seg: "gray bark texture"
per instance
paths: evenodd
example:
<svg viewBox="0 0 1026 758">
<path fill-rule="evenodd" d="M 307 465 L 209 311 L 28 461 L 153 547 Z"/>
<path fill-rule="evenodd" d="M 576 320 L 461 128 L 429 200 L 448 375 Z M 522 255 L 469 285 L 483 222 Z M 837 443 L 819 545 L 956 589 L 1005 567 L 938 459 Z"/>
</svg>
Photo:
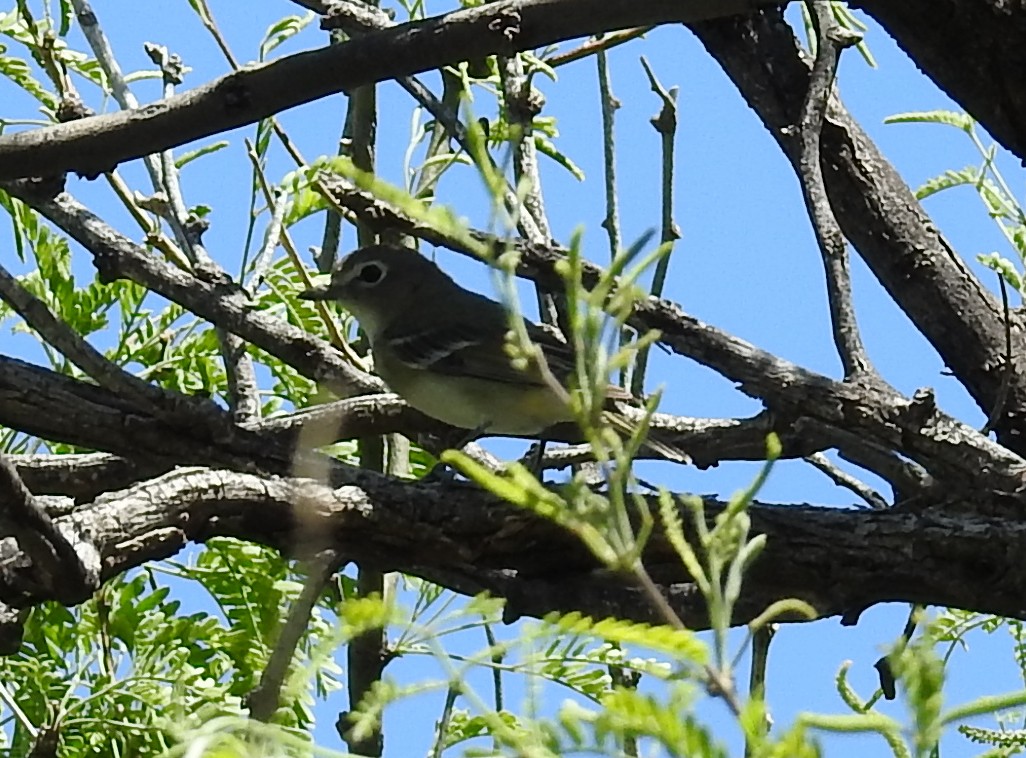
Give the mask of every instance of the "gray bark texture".
<svg viewBox="0 0 1026 758">
<path fill-rule="evenodd" d="M 676 304 L 654 298 L 638 304 L 632 320 L 639 328 L 658 329 L 668 350 L 713 369 L 763 405 L 763 413 L 747 419 L 655 419 L 656 434 L 687 451 L 700 468 L 732 460 L 759 460 L 767 431 L 780 434 L 784 458 L 810 458 L 829 449 L 891 484 L 884 507 L 856 509 L 756 503 L 750 509 L 754 532 L 768 535 L 767 548 L 751 569 L 733 619 L 743 624 L 780 598 L 795 597 L 851 623 L 872 604 L 895 601 L 950 606 L 1026 619 L 1026 458 L 1026 375 L 1023 320 L 978 280 L 923 211 L 904 182 L 835 96 L 811 100 L 830 61 L 813 61 L 800 48 L 777 3 L 737 0 L 506 0 L 424 21 L 369 30 L 351 42 L 252 66 L 154 105 L 0 137 L 0 184 L 88 250 L 103 281 L 134 280 L 348 398 L 279 418 L 241 422 L 215 403 L 159 389 L 98 367 L 87 382 L 0 355 L 0 426 L 96 452 L 66 456 L 7 456 L 0 477 L 0 649 L 18 649 L 20 609 L 45 601 L 81 602 L 109 577 L 221 534 L 257 542 L 307 560 L 326 548 L 374 570 L 408 572 L 469 595 L 486 590 L 508 599 L 507 618 L 575 610 L 594 615 L 658 621 L 648 599 L 634 584 L 601 568 L 571 534 L 463 483 L 420 484 L 346 466 L 315 451 L 328 442 L 398 432 L 442 438 L 451 431 L 409 409 L 374 377 L 351 366 L 331 344 L 249 307 L 242 287 L 221 271 L 186 272 L 160 262 L 62 190 L 65 171 L 93 176 L 119 163 L 220 132 L 329 94 L 490 54 L 504 54 L 623 28 L 668 24 L 698 37 L 768 129 L 804 184 L 811 217 L 835 225 L 985 413 L 996 439 L 942 413 L 926 388 L 908 398 L 891 387 L 863 358 L 850 307 L 843 250 L 823 247 L 836 342 L 847 370 L 840 381 L 809 371 L 690 316 Z M 864 0 L 854 3 L 882 25 L 925 73 L 1014 154 L 1026 160 L 1026 3 L 1003 0 Z M 683 621 L 696 629 L 709 624 L 703 600 L 659 530 L 646 549 L 645 564 Z M 341 181 L 324 180 L 341 206 L 364 223 L 466 250 Z M 519 272 L 554 290 L 561 284 L 553 269 L 565 250 L 525 240 Z M 574 440 L 574 429 L 555 429 L 552 438 Z M 55 327 L 62 352 L 76 347 Z M 346 24 L 337 13 L 325 16 L 324 26 Z M 709 519 L 725 505 L 709 499 Z M 822 246 L 838 238 L 827 228 Z"/>
</svg>

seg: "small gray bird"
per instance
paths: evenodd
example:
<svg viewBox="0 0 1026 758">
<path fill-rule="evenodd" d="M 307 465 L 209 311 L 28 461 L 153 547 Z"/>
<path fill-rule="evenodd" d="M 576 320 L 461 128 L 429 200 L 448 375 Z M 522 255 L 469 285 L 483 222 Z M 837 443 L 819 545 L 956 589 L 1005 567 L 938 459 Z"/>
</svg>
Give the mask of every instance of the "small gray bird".
<svg viewBox="0 0 1026 758">
<path fill-rule="evenodd" d="M 455 427 L 498 435 L 532 436 L 555 424 L 573 420 L 564 388 L 575 363 L 570 347 L 544 328 L 525 320 L 525 327 L 532 342 L 539 346 L 552 377 L 535 361 L 514 363 L 508 350 L 509 314 L 502 304 L 460 286 L 436 265 L 413 250 L 401 246 L 375 245 L 354 251 L 334 267 L 329 284 L 307 290 L 299 297 L 310 300 L 338 300 L 358 319 L 370 342 L 377 374 L 415 409 Z M 686 455 L 652 439 L 648 445 L 673 460 L 686 460 Z M 607 394 L 613 400 L 629 400 L 631 395 L 612 385 Z M 611 423 L 629 430 L 631 424 L 619 414 L 609 413 Z"/>
</svg>

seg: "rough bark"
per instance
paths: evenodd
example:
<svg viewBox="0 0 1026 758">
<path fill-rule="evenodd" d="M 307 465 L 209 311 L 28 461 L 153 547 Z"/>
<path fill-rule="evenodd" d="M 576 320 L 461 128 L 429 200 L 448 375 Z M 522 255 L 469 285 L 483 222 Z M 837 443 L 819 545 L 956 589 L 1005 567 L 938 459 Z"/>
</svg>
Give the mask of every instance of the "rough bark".
<svg viewBox="0 0 1026 758">
<path fill-rule="evenodd" d="M 999 143 L 1022 159 L 1026 159 L 1026 96 L 1021 85 L 1026 77 L 1026 51 L 1021 43 L 1026 33 L 1026 9 L 1021 0 L 869 0 L 855 0 L 851 5 L 865 11 L 885 28 L 924 73 L 982 124 Z"/>
<path fill-rule="evenodd" d="M 980 283 L 925 213 L 896 171 L 835 97 L 832 101 L 823 130 L 823 168 L 831 203 L 843 232 L 894 300 L 929 341 L 988 416 L 1002 402 L 995 425 L 1004 442 L 1022 451 L 1021 435 L 1026 431 L 1022 409 L 1026 406 L 1026 376 L 1020 359 L 1025 345 L 1021 318 L 1011 313 L 1014 370 L 1005 370 L 1005 316 L 998 298 Z M 756 15 L 695 24 L 691 28 L 719 62 L 789 158 L 796 163 L 800 153 L 796 125 L 811 69 L 779 12 L 769 11 Z"/>
<path fill-rule="evenodd" d="M 534 49 L 565 40 L 630 27 L 708 18 L 775 4 L 777 0 L 558 0 L 504 0 L 370 33 L 348 44 L 300 53 L 265 64 L 252 64 L 198 88 L 143 107 L 0 137 L 0 180 L 31 176 L 47 176 L 72 171 L 90 177 L 112 169 L 119 163 L 258 121 L 291 107 L 368 84 L 435 69 L 457 61 Z"/>
<path fill-rule="evenodd" d="M 206 468 L 185 468 L 123 490 L 107 493 L 56 518 L 56 522 L 88 536 L 100 556 L 104 579 L 149 561 L 168 558 L 189 543 L 227 535 L 275 547 L 287 555 L 308 558 L 328 541 L 348 559 L 382 569 L 408 572 L 470 595 L 486 590 L 509 598 L 507 618 L 577 610 L 594 615 L 658 621 L 648 599 L 629 579 L 604 571 L 576 538 L 550 522 L 515 509 L 469 485 L 421 485 L 360 471 L 358 483 L 333 489 L 314 480 L 266 477 Z M 749 621 L 775 599 L 798 596 L 824 616 L 841 614 L 851 622 L 865 608 L 879 602 L 900 601 L 949 605 L 1026 619 L 1026 567 L 1020 559 L 1026 546 L 1026 526 L 1020 520 L 952 512 L 947 501 L 876 511 L 755 504 L 751 510 L 754 531 L 768 535 L 767 547 L 750 576 L 733 621 Z M 670 546 L 657 535 L 646 549 L 645 561 L 654 579 L 664 587 L 676 611 L 688 625 L 702 629 L 708 622 L 704 605 Z M 50 598 L 16 591 L 19 569 L 6 567 L 0 601 L 23 606 Z M 706 502 L 708 519 L 714 519 L 724 505 L 710 498 Z"/>
<path fill-rule="evenodd" d="M 662 331 L 664 345 L 720 373 L 768 408 L 753 419 L 661 419 L 657 427 L 702 466 L 758 458 L 767 429 L 783 435 L 785 457 L 802 457 L 832 448 L 892 484 L 889 509 L 863 510 L 756 504 L 751 511 L 754 530 L 768 535 L 768 545 L 749 576 L 733 619 L 740 624 L 783 596 L 805 599 L 821 613 L 853 620 L 869 604 L 898 601 L 946 605 L 1026 619 L 1026 571 L 1023 567 L 1026 397 L 1022 326 L 973 275 L 945 241 L 888 163 L 836 99 L 828 102 L 819 150 L 829 204 L 842 230 L 890 294 L 996 424 L 1000 443 L 940 412 L 927 390 L 906 398 L 875 377 L 853 376 L 840 382 L 804 369 L 695 319 L 672 303 L 654 299 L 638 304 L 633 323 Z M 80 575 L 99 562 L 102 579 L 220 534 L 263 543 L 303 558 L 325 543 L 365 566 L 410 572 L 467 594 L 487 590 L 508 598 L 508 618 L 560 610 L 654 620 L 654 610 L 631 582 L 602 570 L 574 537 L 548 522 L 513 510 L 470 486 L 408 483 L 347 467 L 314 451 L 327 442 L 389 432 L 446 432 L 390 396 L 370 395 L 243 426 L 212 404 L 155 392 L 133 397 L 7 358 L 0 358 L 0 423 L 28 434 L 100 451 L 75 458 L 11 457 L 6 492 L 38 514 L 42 508 L 78 554 Z M 221 131 L 325 94 L 471 57 L 520 49 L 601 30 L 685 20 L 727 72 L 801 174 L 804 147 L 798 128 L 811 70 L 777 11 L 697 22 L 768 3 L 650 2 L 535 0 L 519 4 L 504 2 L 369 34 L 356 42 L 249 68 L 174 99 L 137 110 L 0 138 L 0 179 L 76 170 L 91 174 L 126 159 Z M 252 308 L 242 289 L 223 274 L 189 273 L 164 265 L 52 185 L 49 193 L 20 181 L 6 186 L 89 250 L 102 276 L 136 281 L 341 392 L 375 393 L 381 385 L 344 361 L 330 345 Z M 1022 155 L 1019 39 L 1026 17 L 1022 4 L 944 0 L 945 21 L 917 27 L 916 18 L 943 18 L 932 0 L 889 3 L 866 0 L 860 4 L 882 22 L 925 69 L 1012 149 Z M 38 582 L 33 563 L 6 537 L 0 540 L 0 643 L 8 651 L 17 641 L 18 608 L 58 597 L 51 582 Z M 646 564 L 683 620 L 697 628 L 708 623 L 703 601 L 659 534 L 647 546 Z M 560 247 L 524 244 L 521 271 L 554 288 Z M 345 208 L 429 239 L 433 233 L 338 187 Z M 1013 344 L 1013 364 L 1006 362 L 1006 327 Z M 708 501 L 710 517 L 723 505 Z"/>
</svg>

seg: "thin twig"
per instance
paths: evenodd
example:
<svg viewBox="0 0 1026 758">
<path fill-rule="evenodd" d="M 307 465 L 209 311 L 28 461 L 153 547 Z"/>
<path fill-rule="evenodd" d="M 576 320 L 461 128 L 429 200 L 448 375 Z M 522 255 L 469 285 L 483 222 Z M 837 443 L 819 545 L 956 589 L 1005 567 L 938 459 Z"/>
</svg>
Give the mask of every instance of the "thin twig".
<svg viewBox="0 0 1026 758">
<path fill-rule="evenodd" d="M 535 146 L 533 123 L 542 106 L 541 96 L 533 91 L 530 79 L 525 73 L 522 60 L 517 55 L 499 58 L 499 65 L 505 115 L 516 136 L 513 142 L 513 163 L 515 184 L 521 194 L 522 204 L 535 221 L 537 229 L 533 236 L 525 234 L 530 241 L 543 244 L 551 241 L 551 233 L 546 215 L 538 166 L 537 150 Z"/>
<path fill-rule="evenodd" d="M 228 44 L 221 32 L 211 12 L 206 0 L 196 0 L 193 6 L 197 11 L 202 23 L 214 39 L 219 48 L 233 70 L 237 70 L 239 65 Z"/>
<path fill-rule="evenodd" d="M 278 247 L 282 234 L 285 212 L 288 206 L 289 194 L 280 188 L 274 192 L 271 219 L 267 228 L 263 245 L 253 260 L 250 273 L 250 281 L 246 288 L 250 294 L 254 295 L 261 284 L 265 273 L 272 263 L 274 254 Z"/>
<path fill-rule="evenodd" d="M 847 379 L 875 375 L 860 336 L 852 300 L 849 262 L 845 239 L 831 207 L 821 166 L 820 144 L 822 127 L 833 88 L 838 61 L 842 50 L 858 42 L 859 36 L 836 23 L 829 3 L 815 0 L 805 0 L 817 30 L 817 51 L 799 121 L 801 148 L 797 166 L 806 205 L 811 218 L 826 272 L 827 290 L 834 340 Z"/>
<path fill-rule="evenodd" d="M 366 371 L 367 367 L 361 358 L 352 350 L 331 314 L 327 304 L 323 301 L 314 301 L 314 305 L 328 332 L 329 340 L 345 354 L 352 364 L 361 370 Z M 282 228 L 280 241 L 297 273 L 303 286 L 308 289 L 314 285 L 306 267 L 302 263 L 300 255 L 287 229 Z M 253 166 L 254 173 L 266 203 L 270 206 L 274 203 L 274 194 L 253 145 L 246 139 L 247 153 Z"/>
<path fill-rule="evenodd" d="M 601 226 L 606 230 L 609 242 L 610 260 L 617 256 L 621 248 L 621 239 L 616 176 L 615 149 L 615 111 L 622 106 L 612 93 L 607 57 L 604 50 L 599 50 L 596 55 L 602 122 L 604 169 L 604 182 L 606 205 L 606 213 Z"/>
<path fill-rule="evenodd" d="M 804 460 L 830 478 L 836 485 L 849 489 L 865 501 L 872 509 L 884 509 L 891 507 L 882 496 L 866 484 L 834 464 L 822 453 L 815 453 L 804 458 Z"/>
<path fill-rule="evenodd" d="M 195 220 L 191 219 L 181 192 L 177 169 L 175 165 L 172 150 L 166 150 L 160 154 L 164 183 L 163 187 L 167 200 L 167 207 L 163 217 L 171 229 L 174 237 L 197 273 L 203 270 L 216 271 L 220 269 L 209 256 L 201 242 L 199 231 L 202 225 L 191 226 Z"/>
<path fill-rule="evenodd" d="M 86 0 L 71 0 L 78 23 L 100 67 L 104 73 L 114 99 L 123 110 L 138 109 L 139 103 L 131 91 L 96 15 Z M 109 171 L 104 176 L 143 230 L 148 228 L 135 200 L 115 171 Z M 143 162 L 148 174 L 154 192 L 164 192 L 164 169 L 161 163 L 161 156 L 152 154 L 143 156 Z M 184 241 L 184 235 L 179 238 L 179 248 L 174 247 L 158 228 L 153 231 L 155 246 L 167 255 L 169 259 L 184 267 L 185 263 L 182 259 L 181 245 Z"/>
<path fill-rule="evenodd" d="M 769 648 L 776 631 L 774 624 L 766 624 L 754 631 L 751 642 L 752 658 L 749 680 L 749 699 L 761 701 L 765 707 L 765 690 Z M 758 725 L 761 736 L 765 736 L 773 724 L 767 711 L 762 723 Z M 751 741 L 746 738 L 745 753 L 746 758 L 753 755 Z"/>
<path fill-rule="evenodd" d="M 504 708 L 504 700 L 502 680 L 502 667 L 505 648 L 499 645 L 490 624 L 485 622 L 483 626 L 488 644 L 491 651 L 494 709 L 497 712 L 501 712 Z"/>
<path fill-rule="evenodd" d="M 859 435 L 831 426 L 823 432 L 833 438 L 840 458 L 875 474 L 889 483 L 894 493 L 894 501 L 898 502 L 911 494 L 923 491 L 929 488 L 932 482 L 932 477 L 923 467 L 916 463 L 905 459 L 892 450 Z"/>
<path fill-rule="evenodd" d="M 677 128 L 677 99 L 678 89 L 675 85 L 667 91 L 659 81 L 646 58 L 642 55 L 641 62 L 648 77 L 652 90 L 662 101 L 660 112 L 649 121 L 660 136 L 662 162 L 660 242 L 670 247 L 657 263 L 649 293 L 656 298 L 662 296 L 671 256 L 673 242 L 680 238 L 680 231 L 673 217 L 674 201 L 674 183 L 675 139 Z M 631 384 L 631 393 L 638 397 L 643 395 L 649 355 L 652 347 L 646 347 L 637 354 Z"/>
<path fill-rule="evenodd" d="M 122 109 L 135 109 L 139 107 L 139 103 L 130 90 L 103 29 L 99 24 L 96 14 L 86 0 L 71 0 L 78 23 L 100 67 L 104 73 L 114 99 Z M 151 180 L 154 190 L 158 191 L 162 186 L 161 168 L 157 157 L 151 154 L 144 157 L 143 161 Z"/>
<path fill-rule="evenodd" d="M 448 69 L 441 69 L 442 96 L 436 109 L 428 109 L 434 117 L 433 124 L 413 195 L 420 199 L 427 200 L 433 197 L 436 184 L 448 164 L 438 160 L 441 156 L 453 155 L 449 140 L 455 140 L 462 146 L 466 139 L 465 129 L 456 114 L 463 92 L 463 81 Z M 423 92 L 411 90 L 406 83 L 400 83 L 420 101 L 420 97 L 433 99 L 434 95 L 418 81 L 411 77 L 412 82 Z"/>
<path fill-rule="evenodd" d="M 461 685 L 457 682 L 451 682 L 448 687 L 442 713 L 437 725 L 435 742 L 431 752 L 431 758 L 441 758 L 446 745 L 446 735 L 451 718 L 453 709 L 455 702 L 461 691 Z"/>
<path fill-rule="evenodd" d="M 257 686 L 248 695 L 246 699 L 251 718 L 261 721 L 268 721 L 279 708 L 281 691 L 290 665 L 294 658 L 300 640 L 309 627 L 311 613 L 328 582 L 343 560 L 335 550 L 325 550 L 312 561 L 300 595 L 290 608 Z"/>
<path fill-rule="evenodd" d="M 579 60 L 602 51 L 603 52 L 643 36 L 654 28 L 646 26 L 632 28 L 610 33 L 590 40 L 567 52 L 553 55 L 543 60 L 547 65 L 554 68 Z"/>
<path fill-rule="evenodd" d="M 553 240 L 545 209 L 534 136 L 534 120 L 542 106 L 541 96 L 533 91 L 529 77 L 525 75 L 523 62 L 519 55 L 498 57 L 504 115 L 515 137 L 513 141 L 513 177 L 521 202 L 521 211 L 534 220 L 534 225 L 520 223 L 521 212 L 516 214 L 519 231 L 532 244 L 546 244 Z M 536 283 L 535 292 L 539 314 L 543 322 L 557 327 L 564 333 L 568 333 L 569 325 L 566 298 L 557 296 Z"/>
<path fill-rule="evenodd" d="M 322 274 L 330 273 L 337 260 L 342 236 L 342 225 L 343 217 L 339 210 L 329 206 L 326 210 L 322 235 L 321 245 L 313 250 L 314 263 L 318 272 Z M 341 132 L 339 136 L 336 154 L 340 156 L 346 154 L 346 147 L 347 137 L 345 133 L 345 123 L 343 123 Z M 336 45 L 344 43 L 344 33 L 332 30 L 329 34 L 329 44 Z M 367 11 L 380 12 L 374 6 L 366 5 Z M 258 163 L 254 162 L 255 170 L 259 170 Z"/>
<path fill-rule="evenodd" d="M 598 49 L 596 56 L 602 124 L 603 170 L 606 212 L 603 220 L 600 225 L 606 231 L 609 245 L 609 260 L 613 262 L 620 253 L 622 241 L 618 206 L 619 202 L 616 173 L 615 113 L 622 105 L 613 94 L 605 49 Z M 619 380 L 623 387 L 627 385 L 631 368 L 627 367 L 621 371 Z M 622 329 L 620 336 L 621 345 L 629 339 L 626 334 Z"/>
<path fill-rule="evenodd" d="M 173 264 L 184 270 L 190 270 L 190 264 L 185 255 L 172 239 L 165 234 L 161 228 L 158 220 L 154 219 L 141 207 L 140 203 L 146 203 L 146 200 L 138 200 L 132 190 L 115 170 L 105 174 L 104 178 L 146 236 L 147 244 L 158 250 Z"/>
</svg>

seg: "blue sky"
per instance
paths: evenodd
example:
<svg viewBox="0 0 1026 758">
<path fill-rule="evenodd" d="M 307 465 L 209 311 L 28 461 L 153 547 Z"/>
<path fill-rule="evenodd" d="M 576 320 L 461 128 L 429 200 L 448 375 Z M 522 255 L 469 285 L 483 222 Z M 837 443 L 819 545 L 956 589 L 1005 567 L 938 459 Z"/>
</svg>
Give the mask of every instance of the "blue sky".
<svg viewBox="0 0 1026 758">
<path fill-rule="evenodd" d="M 795 175 L 775 143 L 720 69 L 685 28 L 668 27 L 610 53 L 613 90 L 624 106 L 617 112 L 618 167 L 623 238 L 628 242 L 659 224 L 659 139 L 647 121 L 659 107 L 638 60 L 644 54 L 665 86 L 680 86 L 675 218 L 683 233 L 674 253 L 666 294 L 695 316 L 810 368 L 838 378 L 840 370 L 830 334 L 821 264 Z M 884 117 L 898 112 L 956 107 L 926 79 L 882 31 L 871 24 L 866 38 L 880 68 L 871 70 L 854 50 L 845 54 L 839 76 L 842 99 L 913 188 L 943 170 L 980 162 L 973 146 L 955 129 L 926 125 L 883 125 Z M 768 696 L 776 724 L 787 725 L 800 710 L 844 712 L 832 682 L 841 661 L 852 659 L 851 680 L 864 696 L 876 686 L 873 662 L 904 625 L 905 606 L 870 608 L 855 628 L 842 628 L 836 619 L 782 628 L 772 646 Z M 582 182 L 543 158 L 543 183 L 554 236 L 565 243 L 577 228 L 585 229 L 586 250 L 595 261 L 606 259 L 608 246 L 600 222 L 604 216 L 599 105 L 594 60 L 588 59 L 558 69 L 559 83 L 535 79 L 561 132 L 556 144 L 586 172 Z M 974 425 L 984 421 L 978 410 L 863 265 L 853 257 L 856 309 L 871 358 L 887 380 L 904 392 L 933 386 L 942 409 Z M 150 66 L 141 49 L 144 39 L 167 45 L 194 69 L 185 86 L 196 86 L 229 69 L 184 2 L 152 0 L 144 16 L 135 3 L 97 2 L 94 7 L 125 70 Z M 252 128 L 231 133 L 232 147 L 191 165 L 182 176 L 187 203 L 213 206 L 207 248 L 231 271 L 238 270 L 245 227 L 249 164 L 241 140 Z M 655 352 L 650 377 L 666 388 L 663 410 L 694 416 L 743 416 L 759 409 L 726 382 L 690 362 Z M 971 635 L 971 650 L 953 655 L 947 694 L 951 703 L 1020 687 L 1006 635 Z M 924 206 L 963 258 L 1008 247 L 971 189 L 960 189 L 929 199 Z M 414 700 L 386 714 L 386 755 L 398 757 L 425 754 L 442 701 L 441 695 Z M 282 114 L 283 124 L 308 159 L 334 151 L 345 102 L 338 96 Z M 854 499 L 802 462 L 782 462 L 759 497 L 764 500 L 846 506 Z M 410 129 L 409 100 L 394 84 L 380 86 L 379 172 L 398 183 Z M 211 4 L 240 60 L 251 60 L 268 24 L 296 7 L 286 3 L 255 3 L 240 14 L 237 4 L 219 0 Z M 750 464 L 728 464 L 703 472 L 653 464 L 644 473 L 675 489 L 727 495 L 746 484 L 755 471 Z M 476 224 L 484 224 L 488 213 L 477 181 L 467 169 L 444 179 L 438 196 Z M 72 181 L 69 189 L 127 233 L 134 229 L 102 184 Z M 485 268 L 440 250 L 437 260 L 466 285 L 486 292 L 491 284 Z M 829 756 L 883 754 L 880 738 L 828 738 Z M 335 744 L 333 721 L 346 702 L 338 696 L 322 709 L 318 733 L 325 745 Z M 431 669 L 430 664 L 402 659 L 388 668 L 393 677 L 408 682 Z M 41 360 L 26 337 L 13 337 L 5 330 L 0 336 L 4 350 Z M 324 37 L 313 26 L 275 54 L 321 45 Z M 299 250 L 320 242 L 320 220 L 304 223 L 296 233 Z M 945 741 L 945 757 L 978 753 L 957 733 Z M 1005 155 L 1000 162 L 1014 189 L 1022 190 L 1022 170 Z M 728 723 L 723 707 L 714 702 L 700 708 L 716 725 Z M 278 181 L 292 166 L 282 157 L 272 160 L 269 176 Z M 135 93 L 143 101 L 159 96 L 156 83 L 142 82 Z M 144 188 L 138 162 L 121 170 Z M 545 691 L 545 704 L 554 708 L 563 695 Z M 88 256 L 80 255 L 76 269 L 90 276 Z M 519 447 L 508 442 L 495 448 L 515 454 Z M 972 263 L 990 286 L 994 278 Z M 0 245 L 8 247 L 7 231 L 0 232 Z M 355 246 L 349 231 L 342 248 Z"/>
</svg>

